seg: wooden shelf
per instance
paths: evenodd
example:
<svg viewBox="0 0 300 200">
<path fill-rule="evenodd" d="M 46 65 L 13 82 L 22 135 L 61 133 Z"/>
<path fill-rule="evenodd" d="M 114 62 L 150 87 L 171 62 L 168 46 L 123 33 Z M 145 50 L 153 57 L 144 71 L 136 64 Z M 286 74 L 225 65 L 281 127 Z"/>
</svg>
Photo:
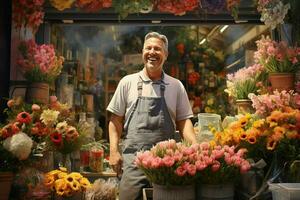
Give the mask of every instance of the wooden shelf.
<svg viewBox="0 0 300 200">
<path fill-rule="evenodd" d="M 116 173 L 112 171 L 105 171 L 101 172 L 81 172 L 81 173 L 83 176 L 88 178 L 89 177 L 117 177 L 117 173 Z"/>
</svg>

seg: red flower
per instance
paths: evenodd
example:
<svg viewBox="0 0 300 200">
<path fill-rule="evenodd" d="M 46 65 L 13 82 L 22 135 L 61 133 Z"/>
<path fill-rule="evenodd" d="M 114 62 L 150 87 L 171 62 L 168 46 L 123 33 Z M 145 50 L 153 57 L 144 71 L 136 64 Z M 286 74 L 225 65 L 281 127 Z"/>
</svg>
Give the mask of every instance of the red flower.
<svg viewBox="0 0 300 200">
<path fill-rule="evenodd" d="M 14 122 L 16 123 L 13 123 L 12 128 L 13 133 L 18 133 L 21 129 L 22 123 L 18 122 Z"/>
<path fill-rule="evenodd" d="M 58 146 L 59 145 L 62 143 L 62 135 L 61 134 L 57 132 L 54 132 L 50 134 L 50 138 L 53 143 Z"/>
<path fill-rule="evenodd" d="M 17 121 L 21 123 L 29 124 L 31 121 L 31 117 L 29 113 L 25 112 L 22 112 L 18 114 L 17 117 Z"/>
</svg>

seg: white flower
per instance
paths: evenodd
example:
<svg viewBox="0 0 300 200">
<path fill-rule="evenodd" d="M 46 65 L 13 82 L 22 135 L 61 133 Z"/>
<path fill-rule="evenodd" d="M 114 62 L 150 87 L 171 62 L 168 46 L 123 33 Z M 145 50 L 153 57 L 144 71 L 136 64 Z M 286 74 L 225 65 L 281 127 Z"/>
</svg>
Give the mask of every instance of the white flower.
<svg viewBox="0 0 300 200">
<path fill-rule="evenodd" d="M 63 133 L 66 132 L 67 128 L 68 125 L 66 121 L 62 121 L 64 122 L 61 122 L 56 125 L 56 129 L 59 133 Z"/>
<path fill-rule="evenodd" d="M 58 111 L 47 109 L 48 110 L 44 110 L 43 113 L 42 113 L 40 118 L 45 125 L 47 126 L 55 124 L 57 121 L 58 115 L 61 113 Z"/>
<path fill-rule="evenodd" d="M 31 152 L 31 149 L 33 145 L 33 142 L 31 138 L 26 134 L 22 132 L 20 132 L 10 137 L 5 140 L 4 139 L 3 146 L 4 148 L 9 151 L 20 160 L 24 160 L 27 159 Z"/>
</svg>

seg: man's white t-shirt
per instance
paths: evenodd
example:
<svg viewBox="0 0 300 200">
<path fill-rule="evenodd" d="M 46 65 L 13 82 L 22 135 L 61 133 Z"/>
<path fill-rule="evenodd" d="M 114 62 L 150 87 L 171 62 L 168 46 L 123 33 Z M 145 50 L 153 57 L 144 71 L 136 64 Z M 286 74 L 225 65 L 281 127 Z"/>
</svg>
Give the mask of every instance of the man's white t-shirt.
<svg viewBox="0 0 300 200">
<path fill-rule="evenodd" d="M 137 84 L 141 77 L 143 84 L 142 96 L 151 97 L 161 97 L 160 85 L 161 81 L 165 86 L 165 91 L 164 95 L 168 110 L 174 124 L 174 127 L 176 127 L 175 122 L 181 120 L 187 119 L 193 117 L 193 113 L 189 103 L 189 100 L 185 89 L 183 85 L 179 80 L 172 77 L 164 73 L 163 74 L 163 80 L 157 81 L 152 81 L 143 71 L 126 76 L 121 79 L 113 96 L 107 108 L 107 110 L 119 116 L 125 116 L 125 124 L 126 124 L 132 108 L 138 97 L 138 93 Z"/>
</svg>

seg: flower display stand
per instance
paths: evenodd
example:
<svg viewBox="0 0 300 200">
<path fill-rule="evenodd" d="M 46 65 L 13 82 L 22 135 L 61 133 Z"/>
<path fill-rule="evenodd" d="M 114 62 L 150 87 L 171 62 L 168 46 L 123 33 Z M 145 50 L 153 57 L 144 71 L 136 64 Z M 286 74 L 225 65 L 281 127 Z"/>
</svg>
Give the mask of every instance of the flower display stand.
<svg viewBox="0 0 300 200">
<path fill-rule="evenodd" d="M 11 189 L 11 185 L 13 180 L 13 176 L 14 176 L 12 172 L 1 172 L 0 175 L 0 200 L 8 200 L 9 198 L 10 191 Z"/>
</svg>

